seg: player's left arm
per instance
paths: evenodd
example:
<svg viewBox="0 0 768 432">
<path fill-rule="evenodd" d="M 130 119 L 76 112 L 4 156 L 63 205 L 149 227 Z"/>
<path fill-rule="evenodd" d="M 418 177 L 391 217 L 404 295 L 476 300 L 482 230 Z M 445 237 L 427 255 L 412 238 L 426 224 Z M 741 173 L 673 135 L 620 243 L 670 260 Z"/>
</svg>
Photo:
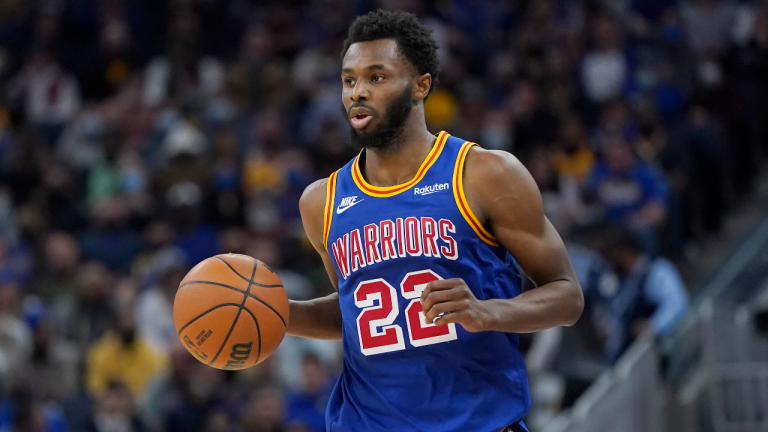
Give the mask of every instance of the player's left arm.
<svg viewBox="0 0 768 432">
<path fill-rule="evenodd" d="M 522 333 L 541 331 L 552 327 L 574 325 L 583 310 L 583 295 L 560 236 L 544 215 L 541 196 L 537 186 L 525 167 L 512 155 L 505 152 L 485 150 L 475 147 L 470 150 L 465 163 L 463 177 L 465 195 L 474 214 L 494 235 L 501 245 L 511 253 L 537 287 L 510 299 L 478 300 L 462 279 L 450 279 L 431 282 L 423 292 L 421 299 L 427 323 L 434 321 L 438 325 L 457 322 L 469 331 L 496 331 Z"/>
</svg>

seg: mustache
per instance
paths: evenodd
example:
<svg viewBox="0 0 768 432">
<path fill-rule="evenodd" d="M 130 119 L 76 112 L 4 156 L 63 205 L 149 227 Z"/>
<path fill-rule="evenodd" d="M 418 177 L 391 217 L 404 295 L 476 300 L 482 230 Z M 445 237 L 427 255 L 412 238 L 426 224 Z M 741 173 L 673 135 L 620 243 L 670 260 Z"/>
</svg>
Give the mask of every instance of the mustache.
<svg viewBox="0 0 768 432">
<path fill-rule="evenodd" d="M 342 112 L 343 110 L 346 114 L 348 119 L 349 117 L 352 109 L 357 108 L 357 107 L 364 108 L 370 111 L 375 114 L 378 114 L 377 111 L 368 105 L 364 103 L 360 102 L 353 102 L 349 109 L 345 109 L 342 103 Z"/>
</svg>

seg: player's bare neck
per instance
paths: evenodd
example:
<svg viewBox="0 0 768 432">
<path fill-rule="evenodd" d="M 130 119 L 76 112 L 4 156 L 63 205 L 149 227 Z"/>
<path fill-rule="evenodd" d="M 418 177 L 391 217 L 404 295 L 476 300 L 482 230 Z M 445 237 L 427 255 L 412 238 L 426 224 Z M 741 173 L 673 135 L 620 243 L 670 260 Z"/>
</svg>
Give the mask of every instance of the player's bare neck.
<svg viewBox="0 0 768 432">
<path fill-rule="evenodd" d="M 411 133 L 406 129 L 402 135 L 400 143 L 381 150 L 365 149 L 364 158 L 362 169 L 363 174 L 367 182 L 374 186 L 385 187 L 406 183 L 412 179 L 436 142 L 436 138 L 424 127 Z"/>
</svg>

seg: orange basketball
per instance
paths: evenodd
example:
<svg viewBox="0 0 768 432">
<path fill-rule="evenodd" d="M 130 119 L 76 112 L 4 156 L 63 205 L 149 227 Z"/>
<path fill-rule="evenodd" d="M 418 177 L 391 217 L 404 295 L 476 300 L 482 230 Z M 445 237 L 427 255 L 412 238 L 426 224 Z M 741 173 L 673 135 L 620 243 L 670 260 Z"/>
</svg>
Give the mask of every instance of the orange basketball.
<svg viewBox="0 0 768 432">
<path fill-rule="evenodd" d="M 274 352 L 283 339 L 289 317 L 288 299 L 280 279 L 268 266 L 250 256 L 235 254 L 221 254 L 202 261 L 189 271 L 181 283 L 175 297 L 173 315 L 177 332 L 183 344 L 191 354 L 204 363 L 216 368 L 231 370 L 242 369 L 258 364 Z"/>
</svg>

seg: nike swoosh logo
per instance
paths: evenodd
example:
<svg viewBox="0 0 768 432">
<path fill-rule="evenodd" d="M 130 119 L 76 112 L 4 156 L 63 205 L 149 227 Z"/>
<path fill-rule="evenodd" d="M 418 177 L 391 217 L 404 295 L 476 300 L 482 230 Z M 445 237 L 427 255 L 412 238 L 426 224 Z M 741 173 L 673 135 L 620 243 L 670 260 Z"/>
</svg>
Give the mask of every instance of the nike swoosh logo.
<svg viewBox="0 0 768 432">
<path fill-rule="evenodd" d="M 340 214 L 347 210 L 353 206 L 365 200 L 360 200 L 351 203 L 345 207 L 343 209 L 341 206 L 337 207 L 336 213 L 339 214 Z"/>
</svg>

